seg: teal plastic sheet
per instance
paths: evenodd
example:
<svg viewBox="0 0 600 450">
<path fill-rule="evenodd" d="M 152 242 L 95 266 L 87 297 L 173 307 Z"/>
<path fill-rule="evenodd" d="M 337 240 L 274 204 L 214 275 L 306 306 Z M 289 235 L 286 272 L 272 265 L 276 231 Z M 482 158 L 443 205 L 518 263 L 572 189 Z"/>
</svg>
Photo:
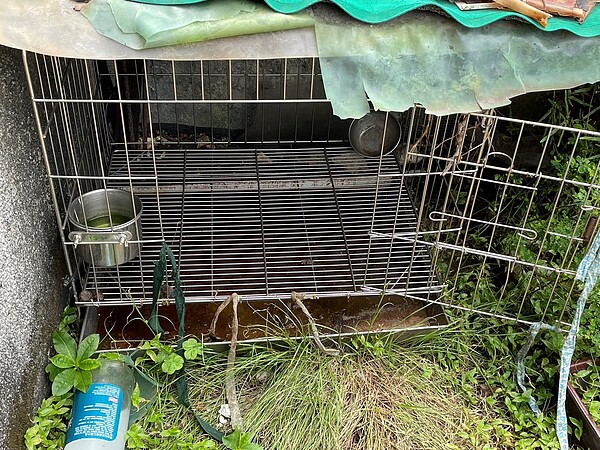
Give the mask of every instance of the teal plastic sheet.
<svg viewBox="0 0 600 450">
<path fill-rule="evenodd" d="M 367 97 L 376 109 L 402 112 L 415 104 L 421 104 L 431 113 L 440 115 L 460 112 L 464 113 L 484 110 L 509 104 L 510 98 L 528 92 L 568 88 L 600 80 L 600 38 L 582 38 L 567 32 L 542 33 L 521 22 L 503 21 L 472 29 L 458 26 L 454 20 L 424 11 L 412 12 L 381 25 L 367 25 L 351 19 L 343 20 L 328 7 L 314 5 L 316 35 L 326 95 L 332 103 L 334 113 L 342 118 L 360 118 L 371 109 Z"/>
<path fill-rule="evenodd" d="M 208 0 L 128 0 L 130 1 L 134 1 L 140 3 L 145 3 L 159 5 L 180 5 L 187 4 L 200 3 Z"/>
<path fill-rule="evenodd" d="M 130 1 L 134 1 L 140 3 L 145 3 L 159 5 L 182 5 L 187 4 L 200 3 L 208 0 L 128 0 Z"/>
<path fill-rule="evenodd" d="M 82 12 L 98 32 L 134 49 L 144 49 L 171 45 L 206 41 L 214 39 L 314 26 L 314 20 L 307 12 L 291 15 L 283 14 L 273 11 L 266 6 L 247 0 L 209 0 L 205 2 L 179 6 L 146 4 L 121 0 L 94 0 L 83 7 Z"/>
<path fill-rule="evenodd" d="M 575 19 L 556 16 L 549 19 L 548 26 L 544 28 L 535 21 L 515 12 L 492 9 L 462 11 L 454 4 L 447 0 L 331 0 L 353 17 L 359 20 L 370 23 L 381 23 L 397 17 L 418 8 L 434 6 L 467 27 L 481 27 L 505 18 L 518 17 L 545 31 L 567 30 L 578 35 L 588 37 L 600 35 L 600 8 L 595 8 L 583 23 L 579 23 Z M 294 13 L 319 2 L 321 0 L 265 0 L 274 10 L 286 13 Z"/>
</svg>

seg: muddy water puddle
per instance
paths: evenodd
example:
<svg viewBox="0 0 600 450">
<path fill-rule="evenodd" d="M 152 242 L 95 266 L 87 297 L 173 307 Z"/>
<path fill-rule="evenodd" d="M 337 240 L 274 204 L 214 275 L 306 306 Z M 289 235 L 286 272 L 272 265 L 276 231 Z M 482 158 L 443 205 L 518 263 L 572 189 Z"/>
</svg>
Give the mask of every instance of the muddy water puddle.
<svg viewBox="0 0 600 450">
<path fill-rule="evenodd" d="M 421 301 L 398 296 L 388 296 L 383 299 L 379 297 L 361 296 L 319 299 L 307 298 L 303 302 L 318 325 L 322 334 L 333 334 L 359 332 L 379 332 L 417 327 L 433 327 L 447 324 L 442 309 Z M 293 337 L 303 334 L 310 334 L 308 320 L 301 310 L 290 302 L 283 301 L 267 302 L 242 302 L 238 305 L 239 331 L 238 340 L 262 339 L 266 337 L 287 336 Z M 136 347 L 141 340 L 151 339 L 153 335 L 145 320 L 149 317 L 151 308 L 148 304 L 140 308 L 133 308 L 129 306 L 98 308 L 98 318 L 97 331 L 102 338 L 101 349 Z M 194 335 L 208 341 L 211 322 L 220 303 L 186 303 L 186 335 Z M 160 322 L 166 339 L 176 339 L 178 327 L 178 323 L 175 305 L 171 304 L 159 307 Z M 232 308 L 230 304 L 220 315 L 215 330 L 217 340 L 228 341 L 231 337 Z"/>
</svg>

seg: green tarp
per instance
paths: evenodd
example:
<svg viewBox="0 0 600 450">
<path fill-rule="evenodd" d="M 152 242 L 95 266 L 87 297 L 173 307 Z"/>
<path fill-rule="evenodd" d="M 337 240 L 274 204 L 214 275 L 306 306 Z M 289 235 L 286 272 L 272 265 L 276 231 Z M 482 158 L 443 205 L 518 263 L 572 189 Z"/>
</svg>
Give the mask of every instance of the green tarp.
<svg viewBox="0 0 600 450">
<path fill-rule="evenodd" d="M 416 104 L 421 104 L 431 113 L 440 115 L 461 112 L 472 112 L 507 105 L 510 98 L 527 92 L 567 88 L 600 80 L 600 38 L 583 38 L 565 30 L 546 33 L 520 21 L 497 21 L 482 27 L 469 28 L 459 25 L 454 19 L 426 11 L 413 11 L 382 24 L 370 25 L 353 19 L 330 5 L 313 5 L 313 16 L 305 12 L 289 15 L 274 12 L 263 4 L 244 0 L 211 0 L 191 5 L 169 6 L 152 5 L 119 0 L 93 0 L 82 10 L 98 31 L 130 47 L 139 49 L 301 27 L 314 26 L 324 87 L 335 114 L 342 118 L 361 117 L 372 108 L 391 111 L 403 111 Z"/>
<path fill-rule="evenodd" d="M 377 110 L 404 111 L 416 103 L 425 106 L 428 112 L 439 115 L 457 112 L 473 112 L 509 104 L 509 98 L 528 92 L 567 88 L 600 80 L 600 38 L 582 38 L 567 32 L 542 33 L 522 23 L 514 21 L 500 21 L 484 27 L 472 29 L 458 26 L 454 20 L 423 11 L 410 13 L 381 25 L 367 25 L 352 21 L 340 21 L 338 16 L 325 7 L 315 8 L 316 34 L 324 85 L 335 114 L 343 118 L 360 117 L 369 111 L 368 97 Z"/>
<path fill-rule="evenodd" d="M 94 0 L 83 7 L 82 12 L 99 32 L 133 49 L 142 49 L 204 41 L 226 37 L 245 35 L 313 26 L 314 22 L 308 13 L 289 15 L 274 12 L 265 5 L 246 0 L 215 0 L 204 3 L 174 6 L 153 5 L 121 0 Z"/>
<path fill-rule="evenodd" d="M 493 9 L 489 9 L 462 11 L 453 3 L 448 0 L 331 0 L 353 17 L 359 20 L 370 23 L 380 23 L 400 16 L 415 9 L 425 7 L 436 7 L 463 25 L 471 28 L 484 26 L 502 19 L 517 17 L 529 22 L 535 26 L 546 31 L 566 30 L 581 36 L 600 36 L 600 8 L 595 8 L 584 22 L 580 23 L 571 18 L 564 18 L 556 16 L 549 19 L 546 29 L 536 22 L 518 13 Z M 303 9 L 320 1 L 318 0 L 265 0 L 274 10 L 286 13 L 292 13 Z M 158 0 L 143 0 L 152 2 Z"/>
</svg>

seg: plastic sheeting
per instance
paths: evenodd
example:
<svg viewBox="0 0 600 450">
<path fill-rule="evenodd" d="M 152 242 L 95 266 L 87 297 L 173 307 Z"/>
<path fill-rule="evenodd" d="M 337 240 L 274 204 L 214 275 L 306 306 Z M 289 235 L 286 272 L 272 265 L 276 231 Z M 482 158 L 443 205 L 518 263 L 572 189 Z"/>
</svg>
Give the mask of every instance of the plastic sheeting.
<svg viewBox="0 0 600 450">
<path fill-rule="evenodd" d="M 205 3 L 175 6 L 151 5 L 120 0 L 94 0 L 83 7 L 81 12 L 86 16 L 99 33 L 133 49 L 145 49 L 185 43 L 201 42 L 226 37 L 238 36 L 308 27 L 313 27 L 314 21 L 308 13 L 288 15 L 275 12 L 263 5 L 246 0 L 221 0 L 209 1 Z"/>
<path fill-rule="evenodd" d="M 544 28 L 540 24 L 533 20 L 515 12 L 492 9 L 462 11 L 455 4 L 448 0 L 374 0 L 370 1 L 358 0 L 331 0 L 353 17 L 359 20 L 370 23 L 380 23 L 395 18 L 415 9 L 423 7 L 434 6 L 447 14 L 465 26 L 470 27 L 480 27 L 502 19 L 518 17 L 545 31 L 566 30 L 581 36 L 587 37 L 600 35 L 600 9 L 594 9 L 583 23 L 579 23 L 575 19 L 556 16 L 549 19 L 548 26 Z M 320 1 L 321 0 L 265 0 L 273 9 L 280 12 L 289 13 L 299 11 Z M 156 0 L 143 0 L 147 1 L 158 1 Z"/>
<path fill-rule="evenodd" d="M 342 118 L 361 117 L 370 110 L 368 97 L 376 110 L 403 111 L 415 104 L 421 104 L 431 113 L 439 115 L 459 112 L 468 113 L 510 104 L 509 98 L 528 92 L 568 88 L 600 80 L 600 38 L 582 38 L 567 32 L 541 33 L 522 23 L 514 21 L 502 21 L 480 28 L 471 29 L 458 26 L 454 20 L 423 11 L 410 13 L 382 25 L 367 25 L 350 19 L 342 20 L 327 7 L 315 5 L 316 33 L 323 79 L 327 96 L 331 100 L 334 113 Z"/>
<path fill-rule="evenodd" d="M 76 9 L 83 4 L 68 0 L 2 0 L 2 12 L 0 16 L 0 45 L 58 57 L 93 59 L 137 59 L 141 58 L 174 60 L 227 59 L 252 59 L 318 56 L 313 27 L 233 37 L 183 45 L 169 46 L 143 50 L 135 50 L 99 34 L 85 17 Z"/>
<path fill-rule="evenodd" d="M 140 3 L 146 3 L 160 5 L 178 5 L 187 4 L 200 3 L 208 0 L 128 0 L 130 1 L 134 1 Z"/>
<path fill-rule="evenodd" d="M 331 0 L 354 18 L 369 23 L 381 23 L 397 17 L 416 9 L 426 7 L 436 7 L 463 25 L 471 28 L 484 26 L 502 19 L 518 17 L 545 31 L 567 30 L 578 35 L 588 37 L 600 35 L 600 10 L 593 10 L 584 22 L 580 23 L 573 18 L 567 18 L 556 16 L 550 18 L 548 26 L 544 27 L 537 22 L 521 14 L 511 11 L 495 9 L 474 9 L 463 11 L 449 0 L 373 0 L 369 1 L 359 0 Z M 264 0 L 273 10 L 284 13 L 295 13 L 323 0 Z M 127 0 L 136 2 L 162 5 L 167 4 L 175 5 L 202 2 L 207 0 Z"/>
<path fill-rule="evenodd" d="M 379 109 L 403 110 L 415 103 L 423 104 L 432 112 L 439 114 L 474 111 L 507 104 L 510 98 L 525 92 L 560 89 L 600 80 L 600 38 L 579 38 L 568 32 L 547 33 L 517 21 L 499 21 L 479 29 L 466 29 L 452 19 L 424 11 L 412 12 L 385 24 L 372 26 L 354 21 L 333 5 L 314 5 L 313 9 L 319 41 L 319 52 L 315 43 L 314 27 L 257 34 L 142 50 L 134 50 L 111 39 L 98 35 L 87 19 L 73 9 L 72 0 L 4 0 L 3 13 L 0 17 L 0 44 L 35 52 L 57 56 L 97 59 L 121 59 L 142 58 L 176 60 L 203 59 L 244 59 L 314 57 L 321 53 L 321 64 L 325 87 L 337 114 L 346 117 L 360 117 L 368 110 L 367 93 Z"/>
</svg>

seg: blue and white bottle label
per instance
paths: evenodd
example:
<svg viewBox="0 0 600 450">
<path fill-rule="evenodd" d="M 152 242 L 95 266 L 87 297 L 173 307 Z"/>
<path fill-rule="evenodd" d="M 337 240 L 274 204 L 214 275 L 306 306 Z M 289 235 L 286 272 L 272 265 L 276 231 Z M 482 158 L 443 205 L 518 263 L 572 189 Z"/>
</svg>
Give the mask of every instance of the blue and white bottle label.
<svg viewBox="0 0 600 450">
<path fill-rule="evenodd" d="M 86 393 L 78 392 L 76 395 L 71 423 L 66 438 L 67 443 L 80 439 L 99 439 L 108 441 L 112 441 L 116 439 L 119 427 L 119 422 L 123 405 L 123 392 L 121 388 L 114 384 L 102 383 L 93 383 Z"/>
</svg>

